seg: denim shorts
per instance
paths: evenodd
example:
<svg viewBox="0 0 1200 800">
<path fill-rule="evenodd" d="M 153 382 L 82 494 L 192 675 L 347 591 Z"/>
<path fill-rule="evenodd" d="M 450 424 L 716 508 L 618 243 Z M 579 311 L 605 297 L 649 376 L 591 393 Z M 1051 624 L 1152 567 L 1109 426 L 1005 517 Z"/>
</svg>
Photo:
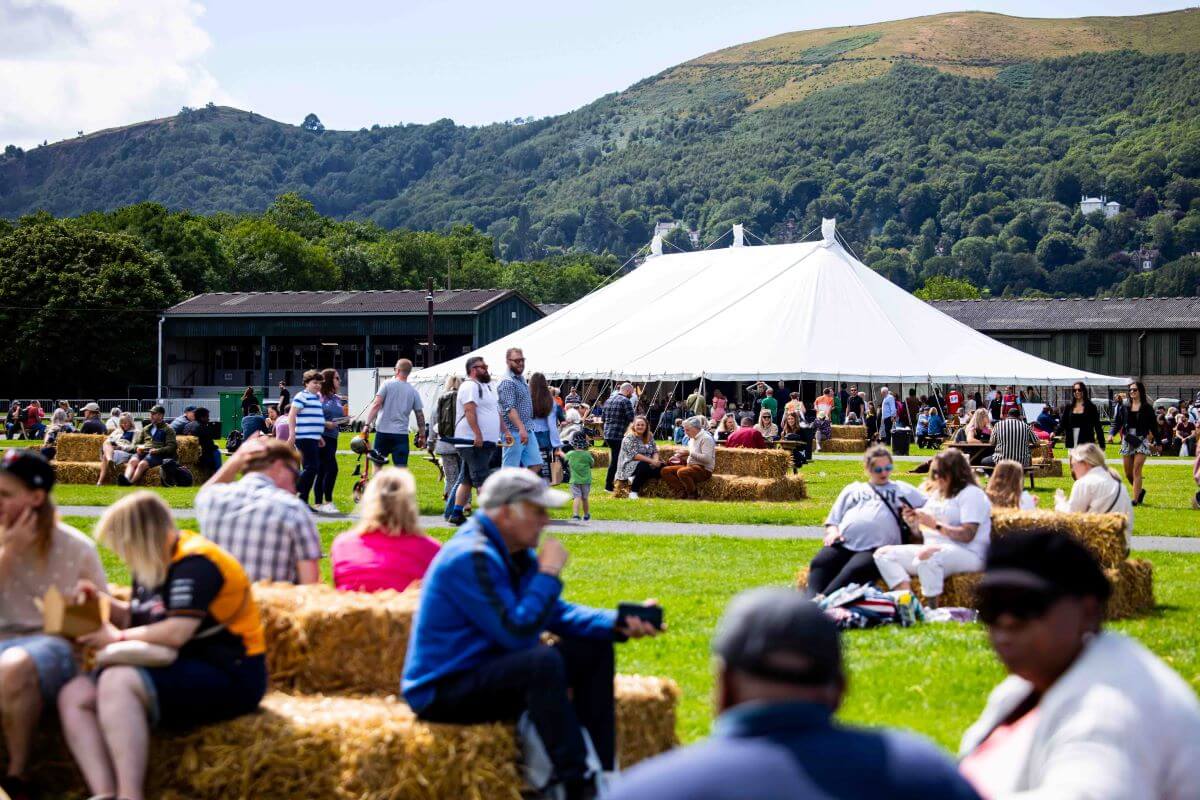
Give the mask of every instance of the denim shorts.
<svg viewBox="0 0 1200 800">
<path fill-rule="evenodd" d="M 504 447 L 502 463 L 506 467 L 534 467 L 543 463 L 541 453 L 535 436 L 530 436 L 524 445 L 521 445 L 518 438 L 512 445 Z"/>
<path fill-rule="evenodd" d="M 153 727 L 185 729 L 198 725 L 230 719 L 254 711 L 267 690 L 267 674 L 264 655 L 239 659 L 233 664 L 222 667 L 192 658 L 180 658 L 165 667 L 136 667 L 149 697 L 148 717 Z"/>
<path fill-rule="evenodd" d="M 43 634 L 35 634 L 7 640 L 0 641 L 0 653 L 12 648 L 20 648 L 30 656 L 35 666 L 44 704 L 52 707 L 58 693 L 65 684 L 75 676 L 77 670 L 71 644 L 61 637 Z"/>
<path fill-rule="evenodd" d="M 466 483 L 478 489 L 497 467 L 493 465 L 493 455 L 498 452 L 498 448 L 494 446 L 476 448 L 472 446 L 455 446 L 462 460 L 459 479 L 461 483 Z"/>
</svg>

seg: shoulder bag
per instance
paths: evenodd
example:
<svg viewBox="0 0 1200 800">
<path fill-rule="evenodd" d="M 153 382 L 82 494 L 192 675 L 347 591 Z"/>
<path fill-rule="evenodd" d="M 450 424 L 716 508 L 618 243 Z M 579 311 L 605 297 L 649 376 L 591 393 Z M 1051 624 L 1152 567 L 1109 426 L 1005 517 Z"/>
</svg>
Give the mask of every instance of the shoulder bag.
<svg viewBox="0 0 1200 800">
<path fill-rule="evenodd" d="M 907 545 L 923 543 L 923 535 L 918 531 L 914 531 L 910 525 L 904 520 L 902 515 L 889 503 L 884 495 L 871 483 L 872 490 L 892 514 L 899 528 L 901 544 Z"/>
</svg>

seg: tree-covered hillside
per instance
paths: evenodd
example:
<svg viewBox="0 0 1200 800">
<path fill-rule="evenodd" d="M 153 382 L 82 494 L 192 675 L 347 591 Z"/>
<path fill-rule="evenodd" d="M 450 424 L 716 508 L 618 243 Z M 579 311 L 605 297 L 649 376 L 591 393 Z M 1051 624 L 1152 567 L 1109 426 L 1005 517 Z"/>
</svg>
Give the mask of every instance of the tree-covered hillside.
<svg viewBox="0 0 1200 800">
<path fill-rule="evenodd" d="M 1196 50 L 1198 13 L 1106 20 L 1034 21 L 983 15 L 949 15 L 861 28 L 793 34 L 705 56 L 558 118 L 466 129 L 449 121 L 347 132 L 283 125 L 243 111 L 220 108 L 195 109 L 174 117 L 0 158 L 0 213 L 11 217 L 40 207 L 61 216 L 148 200 L 201 213 L 261 211 L 281 192 L 298 192 L 324 214 L 395 228 L 442 231 L 467 223 L 490 235 L 504 260 L 540 259 L 571 251 L 610 253 L 622 259 L 645 244 L 656 221 L 678 220 L 708 242 L 739 221 L 768 241 L 803 234 L 830 215 L 863 259 L 903 286 L 915 288 L 940 275 L 995 293 L 1196 293 L 1200 224 L 1200 58 Z M 1124 207 L 1115 218 L 1079 214 L 1080 194 L 1105 195 Z M 1137 250 L 1155 250 L 1156 271 L 1140 275 Z M 1021 60 L 1087 48 L 1109 50 L 1048 60 Z M 680 229 L 671 242 L 686 249 L 688 238 Z"/>
</svg>

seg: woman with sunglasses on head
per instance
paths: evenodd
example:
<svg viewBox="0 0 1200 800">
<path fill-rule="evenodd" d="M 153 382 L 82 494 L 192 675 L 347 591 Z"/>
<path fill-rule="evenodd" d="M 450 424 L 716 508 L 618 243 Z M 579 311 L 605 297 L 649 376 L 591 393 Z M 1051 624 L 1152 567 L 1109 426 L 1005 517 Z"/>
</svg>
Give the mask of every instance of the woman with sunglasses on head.
<svg viewBox="0 0 1200 800">
<path fill-rule="evenodd" d="M 1111 587 L 1094 555 L 1073 537 L 1046 532 L 1008 534 L 993 545 L 976 595 L 980 621 L 986 625 L 992 646 L 1009 675 L 991 692 L 981 716 L 962 738 L 960 770 L 983 797 L 1067 800 L 1109 799 L 1182 800 L 1195 797 L 1200 780 L 1200 759 L 1196 759 L 1196 743 L 1200 738 L 1200 704 L 1190 685 L 1136 640 L 1101 629 Z"/>
<path fill-rule="evenodd" d="M 965 455 L 958 449 L 937 453 L 933 460 L 927 485 L 929 500 L 924 509 L 904 509 L 905 521 L 914 528 L 921 527 L 924 542 L 881 547 L 874 556 L 880 574 L 891 590 L 906 590 L 911 588 L 910 576 L 919 577 L 926 604 L 935 608 L 943 591 L 945 578 L 955 574 L 981 570 L 991 536 L 991 501 L 978 484 Z"/>
<path fill-rule="evenodd" d="M 1128 400 L 1119 406 L 1112 427 L 1113 435 L 1119 438 L 1121 443 L 1120 452 L 1123 461 L 1124 473 L 1132 488 L 1133 505 L 1140 505 L 1144 500 L 1146 492 L 1143 486 L 1143 468 L 1146 458 L 1154 452 L 1154 436 L 1157 429 L 1157 422 L 1153 406 L 1147 397 L 1144 385 L 1141 381 L 1130 383 Z"/>
<path fill-rule="evenodd" d="M 1094 443 L 1103 446 L 1104 440 L 1103 428 L 1097 408 L 1091 401 L 1089 390 L 1085 383 L 1078 381 L 1072 387 L 1071 399 L 1061 409 L 1059 430 L 1063 431 L 1065 448 L 1069 450 L 1079 444 Z"/>
<path fill-rule="evenodd" d="M 851 583 L 870 584 L 880 577 L 873 555 L 877 548 L 887 545 L 899 545 L 902 541 L 901 516 L 906 507 L 920 508 L 926 504 L 925 495 L 911 485 L 891 481 L 894 465 L 891 453 L 881 444 L 868 449 L 863 458 L 867 481 L 848 484 L 840 493 L 825 521 L 825 536 L 823 545 L 810 564 L 808 579 L 808 596 L 827 595 Z"/>
<path fill-rule="evenodd" d="M 778 439 L 779 433 L 778 425 L 774 423 L 770 410 L 764 408 L 760 413 L 758 422 L 754 427 L 761 434 L 763 438 L 769 442 Z"/>
</svg>

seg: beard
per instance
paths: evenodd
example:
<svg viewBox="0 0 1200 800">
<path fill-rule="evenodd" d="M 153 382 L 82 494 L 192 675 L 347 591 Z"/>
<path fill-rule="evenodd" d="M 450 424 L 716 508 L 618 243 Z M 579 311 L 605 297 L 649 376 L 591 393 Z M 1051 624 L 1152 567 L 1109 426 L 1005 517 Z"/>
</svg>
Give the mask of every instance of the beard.
<svg viewBox="0 0 1200 800">
<path fill-rule="evenodd" d="M 491 378 L 490 373 L 484 372 L 476 375 L 476 379 L 480 384 L 485 384 L 489 383 Z"/>
</svg>

